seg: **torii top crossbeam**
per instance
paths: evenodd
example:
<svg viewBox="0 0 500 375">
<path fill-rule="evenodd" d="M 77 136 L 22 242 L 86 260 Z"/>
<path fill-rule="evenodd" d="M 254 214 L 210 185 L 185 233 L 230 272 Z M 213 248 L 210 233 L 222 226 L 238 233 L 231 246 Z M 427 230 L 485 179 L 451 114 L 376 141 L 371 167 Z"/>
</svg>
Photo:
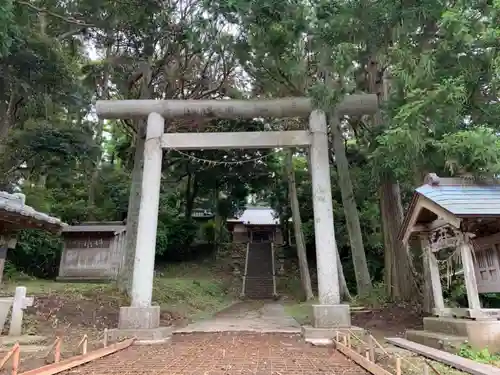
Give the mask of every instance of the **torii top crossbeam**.
<svg viewBox="0 0 500 375">
<path fill-rule="evenodd" d="M 289 117 L 307 117 L 313 109 L 311 99 L 304 97 L 293 97 L 291 98 L 247 100 L 127 100 L 97 101 L 96 108 L 98 116 L 108 119 L 125 119 L 141 117 L 145 117 L 152 113 L 157 113 L 165 118 L 169 118 L 189 116 L 202 116 L 216 118 L 244 118 L 267 117 L 282 118 Z M 347 115 L 374 114 L 378 107 L 378 99 L 376 94 L 357 94 L 347 96 L 338 104 L 336 111 L 339 116 Z"/>
</svg>

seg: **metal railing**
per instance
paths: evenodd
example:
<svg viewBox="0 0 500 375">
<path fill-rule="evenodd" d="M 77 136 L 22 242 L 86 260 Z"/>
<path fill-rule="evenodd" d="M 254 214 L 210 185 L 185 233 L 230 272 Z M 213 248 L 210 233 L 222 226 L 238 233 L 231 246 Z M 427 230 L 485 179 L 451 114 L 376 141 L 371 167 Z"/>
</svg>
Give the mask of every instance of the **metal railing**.
<svg viewBox="0 0 500 375">
<path fill-rule="evenodd" d="M 274 245 L 271 241 L 271 247 L 272 265 L 273 284 L 273 296 L 276 297 L 277 297 L 276 283 L 276 275 L 275 262 Z"/>
<path fill-rule="evenodd" d="M 249 250 L 250 242 L 247 243 L 247 244 L 245 260 L 245 267 L 243 277 L 242 286 L 242 290 L 240 294 L 240 297 L 244 297 L 245 295 L 246 278 L 247 274 L 248 264 Z"/>
</svg>

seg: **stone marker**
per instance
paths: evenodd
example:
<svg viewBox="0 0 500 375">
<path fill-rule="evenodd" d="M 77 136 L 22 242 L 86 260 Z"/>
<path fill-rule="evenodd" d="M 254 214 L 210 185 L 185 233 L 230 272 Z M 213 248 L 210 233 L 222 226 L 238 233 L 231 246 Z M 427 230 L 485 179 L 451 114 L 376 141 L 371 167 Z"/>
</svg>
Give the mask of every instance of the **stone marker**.
<svg viewBox="0 0 500 375">
<path fill-rule="evenodd" d="M 20 336 L 22 333 L 23 311 L 26 308 L 33 305 L 34 297 L 26 297 L 26 287 L 20 286 L 16 288 L 16 289 L 12 306 L 12 311 L 10 327 L 9 332 L 9 336 Z"/>
</svg>

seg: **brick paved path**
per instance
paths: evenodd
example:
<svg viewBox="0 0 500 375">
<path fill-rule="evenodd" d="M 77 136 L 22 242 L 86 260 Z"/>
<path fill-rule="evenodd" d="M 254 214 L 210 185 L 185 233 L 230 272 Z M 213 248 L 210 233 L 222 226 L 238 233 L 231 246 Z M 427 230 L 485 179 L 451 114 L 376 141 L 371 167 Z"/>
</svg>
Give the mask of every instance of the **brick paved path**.
<svg viewBox="0 0 500 375">
<path fill-rule="evenodd" d="M 300 375 L 318 374 L 327 375 L 333 374 L 342 375 L 367 375 L 365 371 L 342 355 L 330 348 L 317 348 L 303 342 L 299 335 L 270 334 L 218 333 L 205 333 L 203 334 L 192 334 L 174 335 L 172 343 L 164 346 L 133 346 L 123 351 L 69 371 L 64 374 L 111 375 L 134 375 L 138 374 L 173 375 Z"/>
</svg>

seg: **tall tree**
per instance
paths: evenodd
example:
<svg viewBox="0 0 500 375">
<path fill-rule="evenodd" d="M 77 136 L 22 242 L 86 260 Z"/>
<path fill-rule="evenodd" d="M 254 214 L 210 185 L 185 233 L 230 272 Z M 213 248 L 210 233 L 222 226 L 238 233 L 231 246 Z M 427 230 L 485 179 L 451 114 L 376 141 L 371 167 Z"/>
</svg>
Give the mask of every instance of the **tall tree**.
<svg viewBox="0 0 500 375">
<path fill-rule="evenodd" d="M 302 222 L 301 218 L 295 178 L 295 173 L 293 165 L 293 148 L 286 151 L 285 161 L 288 190 L 289 199 L 292 215 L 292 220 L 294 228 L 295 238 L 295 244 L 297 248 L 297 252 L 299 263 L 299 267 L 302 285 L 306 299 L 306 300 L 310 300 L 314 298 L 307 258 L 306 247 L 302 226 Z"/>
<path fill-rule="evenodd" d="M 341 124 L 336 115 L 332 112 L 329 122 L 333 147 L 334 159 L 337 169 L 338 177 L 347 227 L 356 277 L 357 289 L 359 295 L 368 295 L 372 289 L 371 277 L 368 268 L 364 246 L 358 211 L 349 170 L 349 163 L 347 158 L 344 137 L 342 133 Z"/>
</svg>

